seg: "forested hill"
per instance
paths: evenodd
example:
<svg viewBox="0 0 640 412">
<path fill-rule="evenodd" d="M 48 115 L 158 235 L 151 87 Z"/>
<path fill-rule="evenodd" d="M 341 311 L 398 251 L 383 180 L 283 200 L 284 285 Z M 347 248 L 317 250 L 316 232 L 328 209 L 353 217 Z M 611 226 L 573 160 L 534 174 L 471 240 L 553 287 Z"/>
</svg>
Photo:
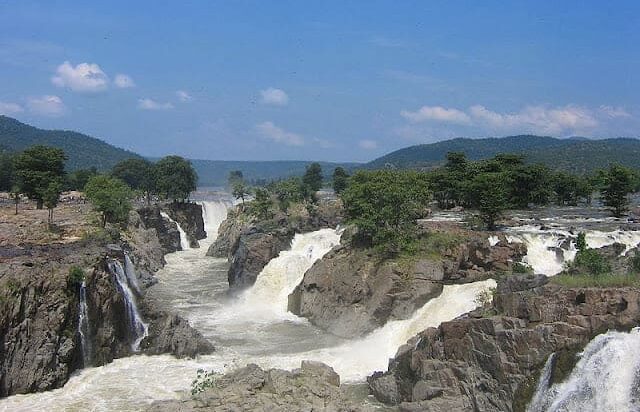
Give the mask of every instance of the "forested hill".
<svg viewBox="0 0 640 412">
<path fill-rule="evenodd" d="M 599 168 L 608 166 L 610 162 L 615 161 L 627 166 L 637 168 L 640 164 L 640 139 L 622 138 L 599 140 L 592 140 L 581 138 L 561 139 L 550 137 L 527 135 L 519 135 L 500 138 L 484 138 L 480 139 L 460 138 L 429 144 L 424 144 L 407 147 L 390 153 L 366 164 L 367 168 L 379 168 L 390 166 L 401 168 L 420 167 L 430 168 L 443 164 L 447 152 L 464 152 L 469 159 L 477 160 L 491 157 L 499 153 L 518 153 L 523 154 L 528 162 L 540 162 L 546 164 L 552 168 L 584 173 Z"/>
<path fill-rule="evenodd" d="M 37 144 L 41 144 L 56 147 L 63 149 L 68 158 L 66 165 L 67 172 L 84 168 L 96 167 L 100 171 L 110 170 L 116 163 L 124 159 L 141 156 L 133 152 L 118 148 L 96 138 L 78 132 L 58 130 L 44 130 L 20 122 L 12 118 L 0 115 L 0 146 L 5 150 L 16 152 Z"/>
</svg>

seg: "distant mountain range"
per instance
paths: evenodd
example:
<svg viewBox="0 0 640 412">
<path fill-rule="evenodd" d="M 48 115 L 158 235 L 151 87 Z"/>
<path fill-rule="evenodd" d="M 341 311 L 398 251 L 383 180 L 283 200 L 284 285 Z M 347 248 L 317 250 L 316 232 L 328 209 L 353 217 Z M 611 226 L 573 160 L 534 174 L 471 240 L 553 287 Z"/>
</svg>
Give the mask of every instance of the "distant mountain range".
<svg viewBox="0 0 640 412">
<path fill-rule="evenodd" d="M 458 138 L 430 144 L 415 145 L 392 152 L 366 164 L 321 162 L 325 176 L 329 176 L 335 167 L 342 166 L 349 170 L 360 168 L 374 169 L 387 167 L 406 168 L 432 168 L 443 164 L 447 153 L 453 151 L 465 153 L 469 159 L 476 160 L 491 157 L 498 153 L 522 153 L 528 162 L 546 164 L 552 168 L 582 173 L 606 167 L 613 161 L 634 168 L 640 168 L 640 140 L 629 138 L 593 140 L 578 137 L 565 139 L 530 135 L 520 135 L 500 138 L 484 138 L 480 139 Z M 141 156 L 133 152 L 122 149 L 90 136 L 72 131 L 38 129 L 8 117 L 0 115 L 0 150 L 17 152 L 37 143 L 62 148 L 68 156 L 67 171 L 95 166 L 99 171 L 108 171 L 118 162 L 124 159 Z M 226 184 L 229 171 L 241 170 L 247 180 L 254 181 L 259 179 L 272 180 L 302 174 L 310 161 L 235 161 L 191 160 L 198 174 L 200 186 L 222 186 Z"/>
<path fill-rule="evenodd" d="M 459 138 L 428 144 L 423 144 L 407 147 L 390 153 L 365 164 L 364 167 L 371 169 L 387 167 L 406 168 L 432 168 L 443 164 L 447 153 L 452 151 L 465 153 L 469 159 L 477 160 L 491 157 L 499 153 L 512 153 L 523 154 L 528 163 L 543 163 L 554 169 L 559 169 L 579 173 L 587 173 L 596 169 L 606 167 L 612 162 L 617 162 L 630 167 L 636 168 L 640 167 L 640 140 L 631 138 L 620 138 L 597 140 L 592 140 L 580 137 L 576 138 L 560 139 L 551 137 L 528 135 L 519 135 L 500 138 L 483 138 L 479 139 Z"/>
<path fill-rule="evenodd" d="M 39 144 L 57 147 L 63 149 L 68 158 L 66 167 L 68 171 L 86 168 L 95 167 L 100 171 L 110 170 L 115 164 L 124 159 L 141 156 L 133 152 L 116 147 L 96 138 L 78 132 L 62 130 L 44 130 L 23 123 L 15 119 L 0 115 L 0 148 L 12 152 L 21 151 L 33 145 Z"/>
</svg>

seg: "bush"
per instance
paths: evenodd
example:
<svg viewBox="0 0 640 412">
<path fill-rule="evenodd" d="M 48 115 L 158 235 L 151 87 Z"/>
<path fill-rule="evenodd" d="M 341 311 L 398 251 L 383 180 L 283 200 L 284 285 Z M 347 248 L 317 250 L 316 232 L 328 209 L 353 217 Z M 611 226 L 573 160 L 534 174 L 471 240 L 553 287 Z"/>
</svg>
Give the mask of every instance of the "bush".
<svg viewBox="0 0 640 412">
<path fill-rule="evenodd" d="M 71 266 L 68 273 L 67 280 L 67 287 L 70 289 L 74 289 L 81 285 L 85 278 L 85 273 L 80 267 L 76 266 Z"/>
<path fill-rule="evenodd" d="M 191 390 L 191 394 L 195 395 L 215 386 L 216 380 L 220 375 L 218 373 L 211 371 L 206 371 L 202 369 L 198 369 L 196 379 L 192 380 Z"/>
<path fill-rule="evenodd" d="M 575 270 L 581 271 L 586 270 L 587 274 L 594 276 L 607 274 L 611 272 L 611 268 L 609 262 L 597 251 L 593 249 L 578 250 L 578 252 L 572 266 Z"/>
</svg>

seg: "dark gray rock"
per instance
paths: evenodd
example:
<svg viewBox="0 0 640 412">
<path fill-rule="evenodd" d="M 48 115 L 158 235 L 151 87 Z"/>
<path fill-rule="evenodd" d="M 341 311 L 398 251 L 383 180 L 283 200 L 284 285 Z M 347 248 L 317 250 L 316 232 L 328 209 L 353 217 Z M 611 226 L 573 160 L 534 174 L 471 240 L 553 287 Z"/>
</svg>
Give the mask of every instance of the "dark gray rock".
<svg viewBox="0 0 640 412">
<path fill-rule="evenodd" d="M 180 224 L 180 226 L 185 232 L 192 248 L 198 248 L 199 246 L 198 240 L 206 238 L 207 235 L 204 229 L 204 222 L 202 212 L 202 206 L 198 204 L 188 202 L 184 203 L 176 202 L 164 204 L 162 207 L 165 212 L 174 220 Z"/>
</svg>

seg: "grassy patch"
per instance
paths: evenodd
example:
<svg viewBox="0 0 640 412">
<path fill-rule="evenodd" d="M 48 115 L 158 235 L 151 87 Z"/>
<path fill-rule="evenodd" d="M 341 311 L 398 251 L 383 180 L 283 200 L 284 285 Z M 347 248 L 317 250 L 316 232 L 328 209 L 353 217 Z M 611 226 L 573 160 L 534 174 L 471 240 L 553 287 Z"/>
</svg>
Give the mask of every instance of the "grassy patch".
<svg viewBox="0 0 640 412">
<path fill-rule="evenodd" d="M 552 283 L 567 287 L 598 287 L 602 288 L 611 287 L 640 287 L 640 278 L 636 275 L 614 275 L 610 274 L 592 275 L 579 275 L 560 274 L 550 278 Z"/>
<path fill-rule="evenodd" d="M 425 256 L 432 258 L 441 258 L 444 254 L 447 251 L 464 241 L 461 235 L 449 232 L 441 232 L 437 231 L 423 234 L 409 242 L 400 254 L 399 258 L 414 257 L 418 254 L 420 257 Z"/>
</svg>

